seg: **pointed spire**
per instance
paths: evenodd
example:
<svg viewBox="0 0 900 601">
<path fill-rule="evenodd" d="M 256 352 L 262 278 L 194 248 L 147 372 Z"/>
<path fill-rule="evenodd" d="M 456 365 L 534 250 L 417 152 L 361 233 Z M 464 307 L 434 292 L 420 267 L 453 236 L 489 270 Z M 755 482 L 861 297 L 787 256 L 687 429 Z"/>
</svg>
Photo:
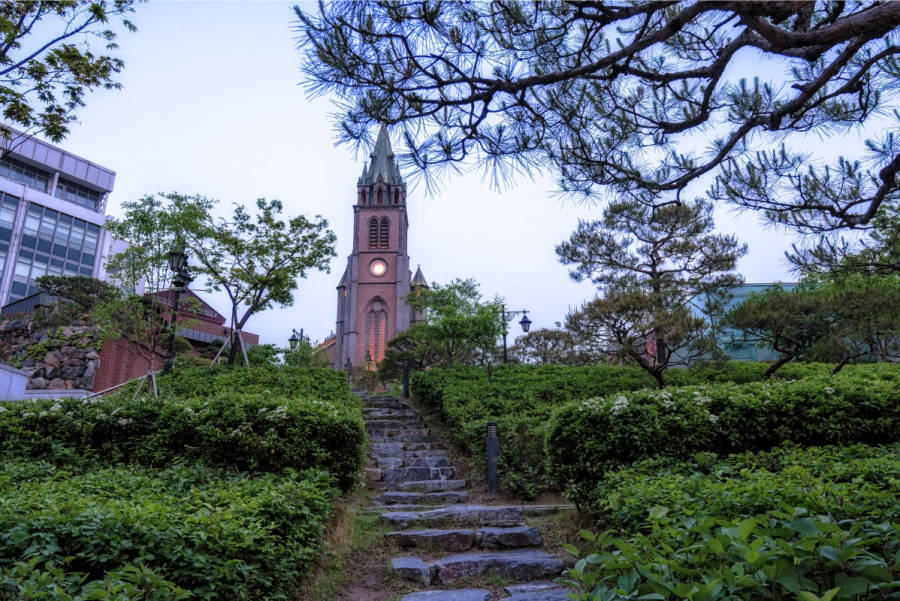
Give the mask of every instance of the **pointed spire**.
<svg viewBox="0 0 900 601">
<path fill-rule="evenodd" d="M 417 265 L 417 270 L 411 282 L 411 286 L 416 287 L 420 287 L 429 288 L 427 281 L 422 272 L 420 265 Z"/>
<path fill-rule="evenodd" d="M 394 159 L 394 154 L 391 147 L 390 140 L 386 126 L 382 124 L 374 147 L 371 156 L 371 162 L 367 170 L 364 166 L 364 173 L 360 180 L 359 185 L 367 185 L 377 182 L 380 178 L 382 182 L 390 184 L 403 184 L 397 164 Z"/>
<path fill-rule="evenodd" d="M 358 181 L 358 184 L 361 185 L 365 184 L 366 177 L 367 173 L 367 167 L 368 163 L 364 161 L 364 164 L 361 175 Z"/>
</svg>

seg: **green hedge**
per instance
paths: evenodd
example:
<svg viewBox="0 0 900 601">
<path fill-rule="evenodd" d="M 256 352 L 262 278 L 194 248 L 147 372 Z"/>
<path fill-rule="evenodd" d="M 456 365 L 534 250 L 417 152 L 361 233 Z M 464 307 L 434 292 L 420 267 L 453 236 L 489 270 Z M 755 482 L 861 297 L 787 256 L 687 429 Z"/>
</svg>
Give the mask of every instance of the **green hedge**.
<svg viewBox="0 0 900 601">
<path fill-rule="evenodd" d="M 245 367 L 244 366 L 212 365 L 178 369 L 167 375 L 160 377 L 158 383 L 160 392 L 166 396 L 182 398 L 214 398 L 224 396 L 232 396 L 236 393 L 251 395 L 264 394 L 286 397 L 314 398 L 319 400 L 352 405 L 357 402 L 351 398 L 345 372 L 331 369 L 263 366 Z M 123 392 L 123 396 L 131 396 L 131 390 Z"/>
<path fill-rule="evenodd" d="M 318 552 L 323 530 L 337 493 L 327 472 L 267 474 L 254 478 L 199 466 L 178 465 L 160 471 L 134 466 L 122 466 L 78 473 L 39 463 L 18 461 L 0 464 L 0 599 L 54 599 L 60 601 L 81 599 L 146 600 L 199 599 L 272 600 L 289 598 Z"/>
<path fill-rule="evenodd" d="M 359 407 L 316 399 L 286 398 L 271 394 L 238 395 L 233 393 L 212 398 L 194 399 L 106 397 L 52 401 L 2 403 L 0 410 L 0 458 L 26 457 L 44 459 L 60 464 L 100 464 L 129 462 L 150 466 L 163 467 L 182 459 L 201 460 L 210 465 L 221 465 L 243 470 L 279 472 L 288 469 L 318 468 L 328 470 L 345 491 L 356 481 L 364 450 L 365 434 Z"/>
<path fill-rule="evenodd" d="M 891 378 L 878 380 L 875 373 L 856 372 L 832 377 L 822 376 L 789 382 L 730 384 L 637 391 L 571 403 L 557 411 L 549 428 L 546 445 L 550 476 L 555 484 L 580 506 L 590 505 L 596 487 L 608 471 L 636 461 L 657 456 L 686 458 L 703 451 L 726 453 L 767 450 L 787 442 L 805 446 L 860 443 L 881 444 L 900 440 L 900 386 Z M 885 370 L 886 375 L 893 376 L 894 370 Z"/>
<path fill-rule="evenodd" d="M 552 486 L 546 475 L 544 443 L 551 417 L 557 408 L 569 401 L 647 388 L 655 388 L 656 382 L 639 368 L 608 365 L 583 367 L 555 366 L 509 365 L 492 368 L 490 375 L 486 368 L 462 367 L 422 371 L 412 374 L 412 390 L 418 399 L 438 410 L 448 425 L 451 441 L 471 455 L 475 472 L 483 472 L 486 423 L 497 421 L 500 452 L 499 467 L 511 491 L 529 500 Z M 703 366 L 685 370 L 670 370 L 668 377 L 673 385 L 725 381 L 749 382 L 760 380 L 767 366 L 760 363 L 732 362 L 723 365 Z M 794 379 L 830 373 L 831 365 L 797 363 L 786 366 L 775 375 L 782 379 Z"/>
<path fill-rule="evenodd" d="M 706 453 L 682 462 L 668 458 L 647 460 L 610 473 L 595 489 L 594 516 L 603 535 L 584 534 L 589 543 L 575 567 L 568 573 L 584 598 L 611 599 L 635 598 L 716 600 L 747 599 L 796 599 L 811 601 L 830 597 L 839 600 L 892 598 L 900 586 L 897 576 L 900 550 L 900 444 L 882 447 L 865 446 L 774 449 L 770 452 L 720 457 Z"/>
</svg>

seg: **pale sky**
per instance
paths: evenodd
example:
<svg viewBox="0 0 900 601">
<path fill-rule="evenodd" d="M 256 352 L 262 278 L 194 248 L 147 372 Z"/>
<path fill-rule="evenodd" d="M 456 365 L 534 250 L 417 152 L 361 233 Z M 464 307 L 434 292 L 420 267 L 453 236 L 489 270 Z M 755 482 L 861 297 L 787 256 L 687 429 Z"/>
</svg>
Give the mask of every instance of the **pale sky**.
<svg viewBox="0 0 900 601">
<path fill-rule="evenodd" d="M 124 90 L 93 92 L 62 147 L 117 172 L 108 214 L 118 216 L 120 203 L 152 192 L 175 191 L 217 198 L 228 212 L 232 203 L 253 204 L 258 197 L 282 199 L 288 214 L 323 215 L 337 235 L 337 257 L 331 261 L 331 273 L 314 273 L 300 282 L 291 307 L 263 312 L 250 319 L 247 330 L 260 334 L 262 342 L 285 346 L 293 327 L 321 340 L 335 329 L 336 287 L 352 247 L 352 206 L 356 198 L 356 182 L 366 156 L 355 156 L 348 147 L 336 148 L 331 112 L 335 109 L 328 98 L 310 100 L 302 87 L 292 2 L 153 2 L 139 5 L 133 18 L 139 32 L 121 35 L 119 42 L 126 66 L 119 78 Z M 409 250 L 413 271 L 418 263 L 430 282 L 445 283 L 456 277 L 475 277 L 486 296 L 503 295 L 510 309 L 529 309 L 534 328 L 554 326 L 572 308 L 595 295 L 593 284 L 573 282 L 556 258 L 553 246 L 569 236 L 580 218 L 598 219 L 602 209 L 556 198 L 552 175 L 533 181 L 523 178 L 513 188 L 497 192 L 476 171 L 448 178 L 438 194 L 427 196 L 423 185 L 408 188 Z M 736 215 L 725 209 L 717 210 L 717 229 L 749 243 L 749 253 L 738 266 L 748 282 L 792 281 L 784 252 L 797 237 L 762 227 L 755 214 Z M 226 298 L 200 294 L 225 315 L 229 307 Z M 401 141 L 392 136 L 395 152 Z"/>
</svg>

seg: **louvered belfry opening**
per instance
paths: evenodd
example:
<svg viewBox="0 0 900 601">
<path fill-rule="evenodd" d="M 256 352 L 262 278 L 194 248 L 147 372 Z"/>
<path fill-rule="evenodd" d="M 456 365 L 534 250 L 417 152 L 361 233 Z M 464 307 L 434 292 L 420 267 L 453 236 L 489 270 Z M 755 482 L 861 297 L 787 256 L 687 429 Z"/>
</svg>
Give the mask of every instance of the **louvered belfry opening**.
<svg viewBox="0 0 900 601">
<path fill-rule="evenodd" d="M 385 249 L 389 248 L 389 237 L 390 223 L 388 217 L 383 217 L 380 222 L 379 239 L 379 248 Z"/>
<path fill-rule="evenodd" d="M 369 221 L 369 239 L 368 244 L 369 248 L 378 248 L 379 236 L 379 223 L 377 217 L 372 217 Z"/>
</svg>

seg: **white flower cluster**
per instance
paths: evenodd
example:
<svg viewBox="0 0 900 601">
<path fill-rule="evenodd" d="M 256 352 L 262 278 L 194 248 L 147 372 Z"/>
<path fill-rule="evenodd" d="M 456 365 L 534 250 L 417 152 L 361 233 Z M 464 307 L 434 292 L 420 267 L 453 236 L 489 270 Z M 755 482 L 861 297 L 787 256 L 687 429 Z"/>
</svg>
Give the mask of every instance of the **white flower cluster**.
<svg viewBox="0 0 900 601">
<path fill-rule="evenodd" d="M 613 415 L 616 415 L 629 406 L 629 400 L 624 396 L 617 396 L 610 410 Z"/>
<path fill-rule="evenodd" d="M 694 399 L 695 403 L 701 405 L 705 405 L 711 403 L 711 397 L 705 396 L 698 390 L 693 392 Z"/>
<path fill-rule="evenodd" d="M 121 426 L 125 426 L 133 422 L 134 421 L 130 418 L 120 418 L 117 423 Z"/>
<path fill-rule="evenodd" d="M 709 421 L 713 424 L 715 424 L 718 422 L 719 418 L 717 415 L 709 413 L 708 416 Z"/>
<path fill-rule="evenodd" d="M 287 412 L 287 408 L 283 406 L 278 406 L 269 413 L 267 419 L 272 421 L 279 420 L 285 420 L 288 416 Z"/>
<path fill-rule="evenodd" d="M 588 399 L 584 400 L 579 403 L 579 409 L 583 411 L 598 411 L 601 407 L 603 399 L 599 397 L 593 397 Z"/>
<path fill-rule="evenodd" d="M 1 407 L 0 408 L 0 413 L 5 413 L 7 410 L 5 408 Z"/>
<path fill-rule="evenodd" d="M 59 403 L 55 403 L 55 404 L 51 406 L 49 410 L 51 413 L 55 413 L 61 410 L 63 408 L 62 407 Z"/>
</svg>

